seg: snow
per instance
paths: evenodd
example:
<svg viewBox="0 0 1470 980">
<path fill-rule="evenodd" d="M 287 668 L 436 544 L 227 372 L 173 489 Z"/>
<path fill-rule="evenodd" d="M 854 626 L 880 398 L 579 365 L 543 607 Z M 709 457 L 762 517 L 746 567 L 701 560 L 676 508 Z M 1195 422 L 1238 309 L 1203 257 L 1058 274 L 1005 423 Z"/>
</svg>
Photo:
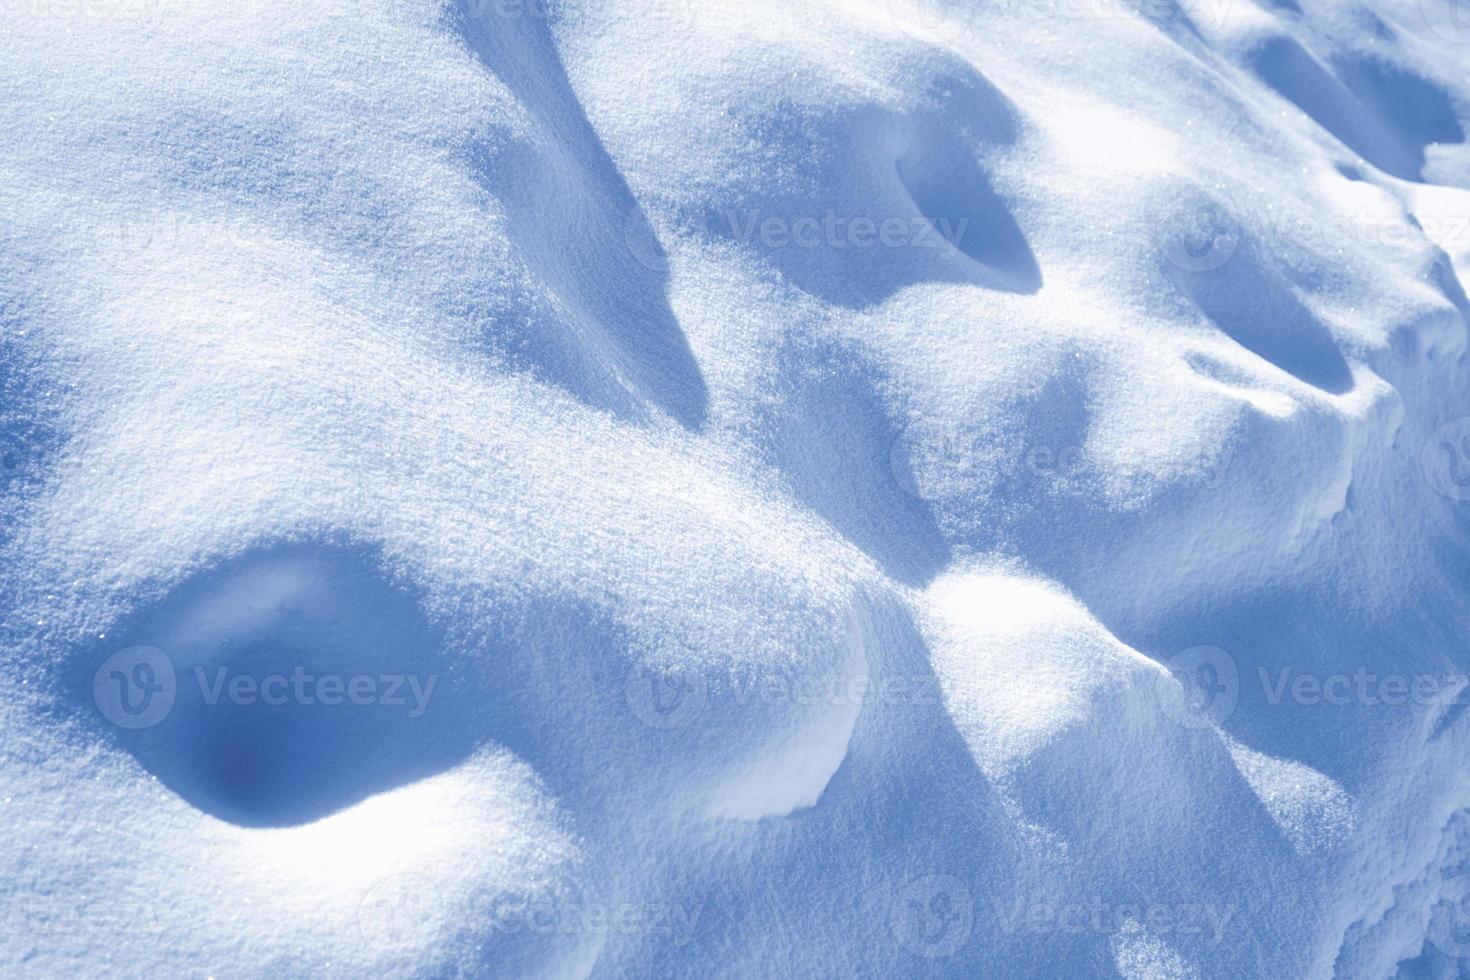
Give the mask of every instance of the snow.
<svg viewBox="0 0 1470 980">
<path fill-rule="evenodd" d="M 0 679 L 0 972 L 7 976 L 796 976 L 1445 977 L 1470 974 L 1467 596 L 1470 28 L 1452 0 L 748 0 L 738 3 L 475 0 L 9 0 L 0 63 Z"/>
</svg>

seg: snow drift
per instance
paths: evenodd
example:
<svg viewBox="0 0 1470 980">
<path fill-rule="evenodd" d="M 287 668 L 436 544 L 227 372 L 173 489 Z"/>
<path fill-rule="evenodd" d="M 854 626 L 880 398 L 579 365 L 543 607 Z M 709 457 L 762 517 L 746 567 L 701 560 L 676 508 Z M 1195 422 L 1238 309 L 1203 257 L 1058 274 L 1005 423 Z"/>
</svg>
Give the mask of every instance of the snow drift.
<svg viewBox="0 0 1470 980">
<path fill-rule="evenodd" d="M 0 77 L 0 764 L 0 972 L 13 976 L 1449 977 L 1470 972 L 1469 526 L 1470 23 L 1452 0 L 834 0 L 619 4 L 464 0 L 18 0 L 7 5 Z"/>
</svg>

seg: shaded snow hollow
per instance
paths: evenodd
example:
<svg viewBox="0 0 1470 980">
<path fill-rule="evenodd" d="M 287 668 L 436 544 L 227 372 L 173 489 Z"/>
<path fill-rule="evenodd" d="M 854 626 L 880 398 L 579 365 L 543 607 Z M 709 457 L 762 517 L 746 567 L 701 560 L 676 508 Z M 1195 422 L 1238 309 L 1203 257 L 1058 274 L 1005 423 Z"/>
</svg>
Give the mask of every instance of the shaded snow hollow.
<svg viewBox="0 0 1470 980">
<path fill-rule="evenodd" d="M 1470 975 L 1469 529 L 1470 21 L 1453 0 L 502 2 L 498 0 L 8 0 L 0 56 L 0 968 L 4 976 L 1179 977 L 1425 978 Z"/>
</svg>

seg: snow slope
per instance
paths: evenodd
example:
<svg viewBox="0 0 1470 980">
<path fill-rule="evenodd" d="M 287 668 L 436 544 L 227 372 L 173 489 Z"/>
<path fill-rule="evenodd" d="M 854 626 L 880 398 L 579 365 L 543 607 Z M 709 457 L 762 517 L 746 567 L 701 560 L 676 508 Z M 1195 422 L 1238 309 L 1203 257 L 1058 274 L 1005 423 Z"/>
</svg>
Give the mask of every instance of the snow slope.
<svg viewBox="0 0 1470 980">
<path fill-rule="evenodd" d="M 0 972 L 7 976 L 1470 977 L 1470 596 L 1470 300 L 1470 20 L 1454 0 L 743 0 L 739 3 L 474 0 L 9 0 L 0 55 L 0 642 Z"/>
</svg>

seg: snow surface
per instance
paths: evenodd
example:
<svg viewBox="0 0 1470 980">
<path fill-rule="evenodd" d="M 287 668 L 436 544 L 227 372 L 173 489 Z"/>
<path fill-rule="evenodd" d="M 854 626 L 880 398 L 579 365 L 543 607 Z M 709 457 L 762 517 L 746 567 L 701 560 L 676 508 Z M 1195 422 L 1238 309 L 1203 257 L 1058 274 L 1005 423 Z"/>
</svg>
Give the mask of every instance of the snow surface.
<svg viewBox="0 0 1470 980">
<path fill-rule="evenodd" d="M 1470 302 L 1470 16 L 1457 0 L 240 0 L 4 0 L 0 67 L 0 815 L 0 975 L 26 977 L 1470 977 L 1470 595 Z"/>
</svg>

